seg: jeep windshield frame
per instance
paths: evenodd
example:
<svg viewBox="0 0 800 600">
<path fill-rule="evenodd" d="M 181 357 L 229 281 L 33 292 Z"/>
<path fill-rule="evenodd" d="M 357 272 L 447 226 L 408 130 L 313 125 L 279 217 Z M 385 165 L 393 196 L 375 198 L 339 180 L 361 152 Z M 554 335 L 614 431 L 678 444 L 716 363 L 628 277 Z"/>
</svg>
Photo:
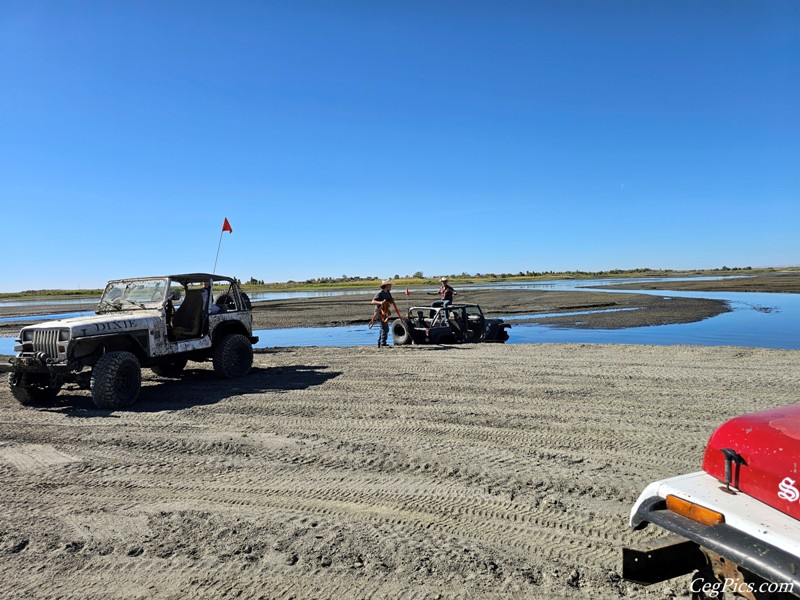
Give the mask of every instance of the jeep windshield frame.
<svg viewBox="0 0 800 600">
<path fill-rule="evenodd" d="M 118 311 L 145 310 L 158 309 L 164 305 L 169 287 L 169 278 L 165 277 L 151 278 L 153 277 L 110 281 L 106 287 L 97 306 L 96 313 L 99 314 Z"/>
</svg>

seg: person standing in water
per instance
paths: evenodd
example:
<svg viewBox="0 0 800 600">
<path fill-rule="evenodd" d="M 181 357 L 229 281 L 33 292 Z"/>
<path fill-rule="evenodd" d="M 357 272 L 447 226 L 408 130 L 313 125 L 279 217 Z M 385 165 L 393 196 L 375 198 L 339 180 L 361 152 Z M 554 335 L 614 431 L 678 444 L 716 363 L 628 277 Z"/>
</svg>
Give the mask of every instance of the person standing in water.
<svg viewBox="0 0 800 600">
<path fill-rule="evenodd" d="M 378 342 L 378 347 L 388 347 L 389 317 L 391 311 L 390 309 L 394 302 L 391 292 L 392 284 L 391 280 L 384 280 L 380 286 L 380 290 L 374 297 L 370 303 L 375 306 L 375 313 L 373 316 L 373 322 L 378 319 L 380 323 L 380 328 Z"/>
</svg>

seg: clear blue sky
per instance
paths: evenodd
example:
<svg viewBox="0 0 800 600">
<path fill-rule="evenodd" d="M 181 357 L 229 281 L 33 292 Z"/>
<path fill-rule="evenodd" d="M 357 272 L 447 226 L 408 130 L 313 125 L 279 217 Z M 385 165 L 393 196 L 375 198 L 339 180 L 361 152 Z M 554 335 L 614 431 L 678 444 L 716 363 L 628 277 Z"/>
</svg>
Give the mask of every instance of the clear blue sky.
<svg viewBox="0 0 800 600">
<path fill-rule="evenodd" d="M 212 269 L 225 216 L 234 229 L 223 237 L 218 273 L 276 281 L 326 276 L 538 271 L 797 265 L 800 259 L 800 1 L 704 1 L 310 1 L 154 2 L 0 0 L 0 195 L 4 227 L 0 291 L 49 288 L 101 287 L 107 278 Z"/>
</svg>

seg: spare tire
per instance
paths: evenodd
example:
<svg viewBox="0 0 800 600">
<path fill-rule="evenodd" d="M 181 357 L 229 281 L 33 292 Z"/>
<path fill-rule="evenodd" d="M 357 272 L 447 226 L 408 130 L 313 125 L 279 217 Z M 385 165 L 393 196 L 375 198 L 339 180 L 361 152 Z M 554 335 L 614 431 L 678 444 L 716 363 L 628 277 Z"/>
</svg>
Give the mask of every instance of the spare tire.
<svg viewBox="0 0 800 600">
<path fill-rule="evenodd" d="M 392 324 L 391 328 L 393 339 L 395 345 L 406 345 L 411 344 L 413 340 L 410 331 L 409 325 L 402 319 L 397 318 Z"/>
</svg>

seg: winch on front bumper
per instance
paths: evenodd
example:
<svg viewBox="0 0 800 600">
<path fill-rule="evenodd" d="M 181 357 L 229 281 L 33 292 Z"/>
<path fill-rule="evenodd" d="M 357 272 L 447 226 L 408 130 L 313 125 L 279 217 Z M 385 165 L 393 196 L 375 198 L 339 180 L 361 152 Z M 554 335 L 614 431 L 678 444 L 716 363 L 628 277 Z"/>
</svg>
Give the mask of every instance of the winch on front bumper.
<svg viewBox="0 0 800 600">
<path fill-rule="evenodd" d="M 0 363 L 0 373 L 11 372 L 30 373 L 47 374 L 62 373 L 80 370 L 82 366 L 79 362 L 73 363 L 68 363 L 54 359 L 45 353 L 40 352 L 32 355 L 22 355 L 9 358 L 7 363 Z"/>
</svg>

